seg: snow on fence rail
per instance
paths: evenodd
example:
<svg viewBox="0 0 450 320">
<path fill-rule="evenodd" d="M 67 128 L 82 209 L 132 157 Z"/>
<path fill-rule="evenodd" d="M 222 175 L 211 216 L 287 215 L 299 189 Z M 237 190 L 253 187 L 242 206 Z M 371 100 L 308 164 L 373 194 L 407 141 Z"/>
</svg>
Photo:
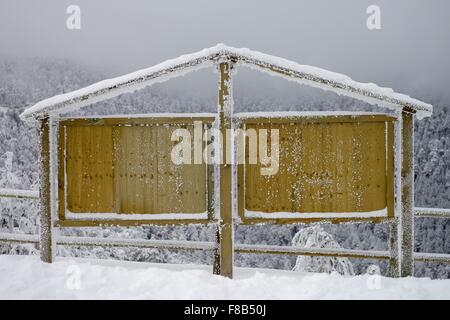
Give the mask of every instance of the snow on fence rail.
<svg viewBox="0 0 450 320">
<path fill-rule="evenodd" d="M 340 249 L 328 248 L 305 248 L 290 246 L 255 245 L 243 244 L 235 244 L 235 251 L 239 253 L 250 253 L 273 254 L 301 255 L 312 256 L 344 257 L 350 258 L 383 259 L 390 259 L 391 257 L 389 251 L 379 251 L 357 250 L 338 248 Z"/>
<path fill-rule="evenodd" d="M 39 242 L 39 236 L 35 234 L 31 235 L 27 234 L 20 234 L 4 233 L 0 233 L 0 242 L 15 243 L 31 243 L 38 244 Z"/>
<path fill-rule="evenodd" d="M 429 253 L 428 253 L 416 252 L 414 254 L 414 260 L 417 262 L 426 262 L 445 263 L 450 263 L 450 254 Z"/>
<path fill-rule="evenodd" d="M 427 208 L 415 207 L 414 209 L 414 213 L 415 217 L 424 217 L 443 218 L 450 218 L 450 209 L 434 208 Z"/>
<path fill-rule="evenodd" d="M 191 241 L 156 240 L 134 239 L 110 238 L 80 237 L 74 237 L 60 236 L 55 239 L 57 245 L 80 246 L 128 247 L 170 249 L 199 250 L 215 250 L 217 247 L 215 242 Z M 385 251 L 354 250 L 341 248 L 337 249 L 313 248 L 303 248 L 287 246 L 257 245 L 245 244 L 235 244 L 234 251 L 238 253 L 279 254 L 296 255 L 340 257 L 367 259 L 380 259 L 387 260 L 391 258 L 390 253 Z M 0 242 L 13 243 L 24 243 L 39 244 L 39 235 L 0 233 Z M 450 254 L 428 253 L 414 252 L 414 261 L 421 262 L 450 263 Z M 31 190 L 0 189 L 0 198 L 19 198 L 39 199 L 39 192 Z M 416 217 L 450 218 L 450 209 L 432 208 L 419 208 L 415 207 L 414 212 Z"/>
<path fill-rule="evenodd" d="M 56 244 L 59 245 L 82 246 L 94 246 L 117 247 L 129 247 L 148 248 L 171 249 L 211 250 L 215 250 L 216 246 L 213 242 L 193 241 L 154 240 L 136 239 L 110 238 L 82 237 L 66 236 L 63 236 L 56 238 Z M 0 242 L 17 243 L 24 243 L 39 244 L 39 239 L 38 235 L 18 234 L 0 233 Z"/>
<path fill-rule="evenodd" d="M 70 237 L 63 236 L 56 238 L 56 244 L 61 245 L 86 246 L 96 246 L 119 247 L 131 247 L 148 248 L 171 249 L 179 249 L 202 250 L 214 250 L 216 247 L 215 243 L 211 242 L 195 241 L 184 241 L 162 240 L 151 240 L 133 239 L 111 238 L 78 237 Z"/>
<path fill-rule="evenodd" d="M 217 245 L 213 242 L 191 241 L 153 240 L 133 239 L 111 238 L 79 237 L 73 237 L 61 236 L 56 239 L 56 245 L 83 246 L 125 247 L 151 248 L 168 249 L 199 250 L 215 250 Z M 337 249 L 321 248 L 303 248 L 287 246 L 257 245 L 245 244 L 235 244 L 235 253 L 285 254 L 290 255 L 295 255 L 339 257 L 343 257 L 359 259 L 380 259 L 387 260 L 391 258 L 389 251 L 380 251 L 354 250 L 341 248 Z M 39 244 L 39 239 L 37 235 L 14 234 L 0 233 L 0 242 L 17 243 L 24 243 Z M 420 262 L 450 263 L 450 254 L 426 253 L 414 253 L 414 261 Z"/>
<path fill-rule="evenodd" d="M 11 198 L 22 198 L 35 199 L 39 199 L 39 191 L 33 190 L 10 189 L 8 189 L 0 188 L 0 197 Z"/>
</svg>

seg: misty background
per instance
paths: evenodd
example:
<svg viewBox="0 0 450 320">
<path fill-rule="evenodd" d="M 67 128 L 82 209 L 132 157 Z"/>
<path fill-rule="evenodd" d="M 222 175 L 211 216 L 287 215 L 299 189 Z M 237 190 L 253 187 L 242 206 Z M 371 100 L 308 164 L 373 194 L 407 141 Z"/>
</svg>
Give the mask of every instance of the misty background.
<svg viewBox="0 0 450 320">
<path fill-rule="evenodd" d="M 357 81 L 376 83 L 435 105 L 433 116 L 415 123 L 415 206 L 450 208 L 450 45 L 450 2 L 444 0 L 416 1 L 368 1 L 362 0 L 322 1 L 148 1 L 140 0 L 130 1 L 0 0 L 0 188 L 36 189 L 38 185 L 37 163 L 38 153 L 36 128 L 21 121 L 18 116 L 24 109 L 45 98 L 86 86 L 97 81 L 152 66 L 165 60 L 221 43 L 236 47 L 245 47 L 291 60 L 345 74 Z M 365 103 L 262 74 L 241 67 L 234 79 L 235 111 L 314 110 L 378 110 Z M 126 94 L 86 108 L 83 112 L 108 113 L 185 112 L 216 111 L 217 74 L 207 69 L 131 94 Z M 58 255 L 176 263 L 211 263 L 211 253 L 155 250 L 66 247 L 58 247 Z M 143 226 L 136 228 L 69 228 L 62 231 L 66 235 L 214 241 L 214 229 L 195 226 L 178 227 Z M 325 225 L 324 229 L 343 247 L 351 249 L 386 250 L 389 230 L 385 225 L 356 224 L 339 226 Z M 0 200 L 0 232 L 37 233 L 37 203 L 26 200 Z M 450 219 L 421 218 L 415 220 L 415 250 L 420 252 L 450 253 Z M 235 240 L 240 243 L 289 245 L 302 226 L 238 226 Z M 243 266 L 291 269 L 295 266 L 295 257 L 268 255 L 235 254 L 236 266 Z M 416 263 L 416 275 L 450 279 L 450 265 L 430 263 Z M 81 8 L 81 30 L 68 30 L 66 8 L 73 3 Z M 377 4 L 381 10 L 381 30 L 369 30 L 366 25 L 368 5 Z M 32 245 L 0 245 L 0 253 L 28 254 L 37 252 Z M 386 273 L 386 264 L 380 261 L 352 260 L 356 273 L 364 273 L 368 265 L 376 263 Z M 6 161 L 4 155 L 9 152 L 13 154 L 12 171 L 5 175 Z"/>
<path fill-rule="evenodd" d="M 154 65 L 165 60 L 221 43 L 236 47 L 245 47 L 291 60 L 345 74 L 360 82 L 373 82 L 419 98 L 428 94 L 449 98 L 450 57 L 450 2 L 443 0 L 419 1 L 402 0 L 390 1 L 373 0 L 313 1 L 270 1 L 252 0 L 244 1 L 230 0 L 221 2 L 204 0 L 182 1 L 157 1 L 63 0 L 1 0 L 0 5 L 0 56 L 62 58 L 82 63 L 111 77 Z M 199 91 L 203 93 L 214 91 L 216 84 L 206 77 L 194 76 L 194 80 L 179 86 L 188 92 Z M 367 6 L 377 4 L 381 10 L 381 30 L 369 30 L 366 26 Z M 66 29 L 67 6 L 75 4 L 81 8 L 81 30 Z M 261 81 L 247 89 L 259 92 L 283 89 L 265 81 Z M 250 76 L 239 83 L 244 86 Z"/>
</svg>

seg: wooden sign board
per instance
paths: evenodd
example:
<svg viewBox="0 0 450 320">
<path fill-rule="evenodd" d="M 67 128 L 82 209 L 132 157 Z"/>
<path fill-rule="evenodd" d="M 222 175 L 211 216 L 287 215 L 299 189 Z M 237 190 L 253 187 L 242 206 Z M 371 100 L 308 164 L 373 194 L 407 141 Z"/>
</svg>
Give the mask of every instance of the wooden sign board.
<svg viewBox="0 0 450 320">
<path fill-rule="evenodd" d="M 59 224 L 63 226 L 93 226 L 101 224 L 115 225 L 197 223 L 207 223 L 212 217 L 213 179 L 212 165 L 200 164 L 175 165 L 171 159 L 172 148 L 176 142 L 171 141 L 171 134 L 177 127 L 194 131 L 194 121 L 201 121 L 207 126 L 211 126 L 215 118 L 209 117 L 171 118 L 140 118 L 68 119 L 60 122 L 58 144 L 58 208 Z M 386 115 L 361 115 L 357 116 L 307 116 L 271 118 L 249 117 L 240 120 L 243 129 L 262 130 L 279 130 L 279 169 L 275 175 L 261 175 L 263 164 L 238 164 L 238 213 L 243 223 L 281 223 L 332 220 L 340 221 L 390 218 L 394 216 L 394 122 L 396 118 Z"/>
<path fill-rule="evenodd" d="M 207 220 L 209 215 L 208 211 L 211 189 L 207 182 L 208 166 L 204 164 L 189 164 L 175 165 L 171 159 L 171 150 L 176 142 L 171 141 L 172 132 L 178 128 L 184 128 L 192 132 L 194 119 L 210 125 L 214 119 L 210 118 L 163 118 L 127 119 L 107 118 L 105 119 L 73 119 L 60 122 L 59 131 L 59 221 L 64 225 L 93 225 L 102 221 L 109 224 L 121 224 L 162 223 L 166 221 L 173 223 L 190 221 L 199 222 Z"/>
<path fill-rule="evenodd" d="M 323 220 L 355 220 L 371 218 L 394 217 L 394 118 L 386 115 L 361 115 L 359 116 L 332 116 L 284 118 L 246 118 L 241 121 L 242 128 L 258 130 L 263 129 L 271 130 L 275 129 L 279 130 L 279 169 L 276 175 L 261 175 L 262 164 L 248 164 L 248 146 L 246 146 L 246 163 L 238 167 L 238 209 L 241 220 L 245 223 L 273 222 L 282 223 L 297 221 L 303 222 Z"/>
</svg>

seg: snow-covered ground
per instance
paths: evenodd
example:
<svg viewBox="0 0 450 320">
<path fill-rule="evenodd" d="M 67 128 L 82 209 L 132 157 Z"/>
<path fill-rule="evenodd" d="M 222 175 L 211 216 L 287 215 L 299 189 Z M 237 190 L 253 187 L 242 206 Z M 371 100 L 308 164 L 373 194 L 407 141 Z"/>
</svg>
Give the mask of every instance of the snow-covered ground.
<svg viewBox="0 0 450 320">
<path fill-rule="evenodd" d="M 450 280 L 433 280 L 422 278 L 393 279 L 367 275 L 352 277 L 346 277 L 337 275 L 306 273 L 260 269 L 235 268 L 235 280 L 212 275 L 208 266 L 155 264 L 132 262 L 60 258 L 51 265 L 42 263 L 36 256 L 12 256 L 2 255 L 0 259 L 0 299 L 450 299 Z"/>
</svg>

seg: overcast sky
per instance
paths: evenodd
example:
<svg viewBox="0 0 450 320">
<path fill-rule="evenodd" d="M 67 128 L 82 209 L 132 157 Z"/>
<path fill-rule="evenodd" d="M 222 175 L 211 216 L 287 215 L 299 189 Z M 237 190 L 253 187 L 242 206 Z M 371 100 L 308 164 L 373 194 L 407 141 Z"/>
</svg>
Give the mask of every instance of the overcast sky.
<svg viewBox="0 0 450 320">
<path fill-rule="evenodd" d="M 229 0 L 152 1 L 70 0 L 0 0 L 0 55 L 36 56 L 67 58 L 99 69 L 112 76 L 150 66 L 181 54 L 193 52 L 220 42 L 237 47 L 245 47 L 349 75 L 357 81 L 377 83 L 419 97 L 426 93 L 449 96 L 450 70 L 450 0 L 413 1 L 409 0 L 297 1 Z M 66 25 L 66 9 L 71 3 L 81 7 L 81 30 L 67 30 Z M 381 7 L 381 30 L 369 30 L 366 26 L 366 9 L 371 3 Z"/>
</svg>

